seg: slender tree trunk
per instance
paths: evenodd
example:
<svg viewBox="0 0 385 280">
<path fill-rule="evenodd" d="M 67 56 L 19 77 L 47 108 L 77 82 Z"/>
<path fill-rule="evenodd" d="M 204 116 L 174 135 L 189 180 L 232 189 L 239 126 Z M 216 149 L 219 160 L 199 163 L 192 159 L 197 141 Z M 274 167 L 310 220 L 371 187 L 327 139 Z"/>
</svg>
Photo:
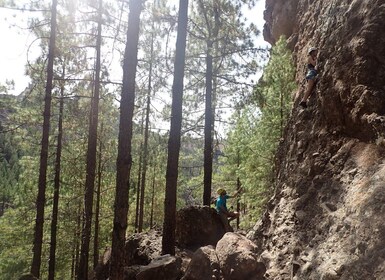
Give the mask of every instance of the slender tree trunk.
<svg viewBox="0 0 385 280">
<path fill-rule="evenodd" d="M 139 159 L 138 174 L 137 178 L 136 199 L 136 203 L 135 222 L 135 232 L 139 232 L 139 222 L 140 204 L 140 191 L 141 179 L 142 171 L 141 173 L 142 167 L 142 156 L 143 154 L 142 149 L 143 151 L 142 143 L 140 143 L 139 153 L 140 153 Z M 142 129 L 141 130 L 143 134 L 143 127 L 142 125 Z M 143 120 L 142 119 L 142 124 L 143 124 Z"/>
<path fill-rule="evenodd" d="M 102 156 L 103 144 L 101 140 L 99 140 L 98 164 L 97 179 L 96 203 L 95 208 L 95 215 L 94 236 L 94 269 L 97 265 L 99 260 L 99 232 L 100 228 L 99 221 L 100 209 L 101 191 L 102 169 Z M 103 131 L 103 122 L 100 129 L 102 135 Z"/>
<path fill-rule="evenodd" d="M 143 160 L 143 143 L 141 140 L 139 148 L 139 158 L 137 178 L 136 199 L 136 203 L 135 222 L 135 232 L 142 232 L 140 231 L 139 231 L 140 207 L 141 203 L 140 203 L 141 183 L 142 170 Z M 145 115 L 143 112 L 141 120 L 141 126 L 140 135 L 143 135 L 144 127 L 144 121 Z"/>
<path fill-rule="evenodd" d="M 142 8 L 142 0 L 130 0 L 129 5 L 129 16 L 127 34 L 127 39 L 123 67 L 123 84 L 120 108 L 120 117 L 118 147 L 116 185 L 116 190 L 114 208 L 114 217 L 112 239 L 112 246 L 110 272 L 110 280 L 122 280 L 124 275 L 123 267 L 125 262 L 124 251 L 125 236 L 127 227 L 128 201 L 128 186 L 132 161 L 132 151 L 131 147 L 132 131 L 132 124 L 135 96 L 135 81 L 137 62 L 138 45 L 140 24 L 140 16 Z"/>
<path fill-rule="evenodd" d="M 63 126 L 63 118 L 64 96 L 64 84 L 62 83 L 60 90 L 59 116 L 58 125 L 58 131 L 57 146 L 55 164 L 54 190 L 53 207 L 52 213 L 51 232 L 50 256 L 49 259 L 48 279 L 53 280 L 55 277 L 56 251 L 57 231 L 58 213 L 59 197 L 60 183 L 61 161 L 62 146 Z M 65 74 L 65 69 L 63 65 L 63 71 L 62 76 L 64 80 Z"/>
<path fill-rule="evenodd" d="M 239 193 L 241 188 L 241 184 L 239 176 L 237 176 L 237 192 Z M 240 163 L 240 153 L 238 148 L 237 153 L 237 169 L 239 169 Z M 241 198 L 237 197 L 237 212 L 240 213 L 240 199 Z M 238 230 L 239 228 L 240 219 L 238 215 L 236 225 Z"/>
<path fill-rule="evenodd" d="M 78 266 L 79 262 L 80 248 L 81 234 L 81 230 L 82 226 L 81 225 L 82 221 L 81 217 L 82 213 L 82 205 L 79 201 L 77 212 L 77 216 L 76 227 L 74 234 L 74 254 L 73 258 L 74 262 L 73 269 L 73 277 L 70 279 L 75 279 L 79 273 L 79 268 Z"/>
<path fill-rule="evenodd" d="M 155 171 L 156 169 L 156 165 L 154 165 L 153 175 L 152 186 L 151 204 L 151 208 L 150 221 L 150 228 L 153 228 L 153 222 L 154 208 L 155 192 L 155 180 L 156 176 Z"/>
<path fill-rule="evenodd" d="M 144 208 L 145 193 L 146 177 L 148 161 L 148 148 L 149 128 L 149 124 L 150 108 L 151 102 L 152 80 L 153 59 L 154 41 L 154 36 L 153 31 L 151 37 L 150 58 L 149 75 L 147 92 L 146 109 L 146 113 L 144 133 L 143 159 L 143 163 L 141 181 L 140 207 L 139 219 L 139 223 L 138 232 L 142 232 L 143 228 Z M 152 24 L 152 31 L 154 30 L 154 21 Z"/>
<path fill-rule="evenodd" d="M 219 9 L 217 5 L 213 4 L 214 23 L 213 27 L 208 18 L 203 1 L 198 1 L 205 19 L 208 31 L 208 36 L 206 44 L 207 45 L 206 62 L 206 83 L 205 106 L 205 110 L 204 145 L 204 181 L 203 204 L 209 206 L 211 201 L 211 187 L 212 183 L 213 161 L 213 135 L 214 121 L 213 98 L 213 54 L 214 50 L 213 45 L 218 36 L 220 23 L 219 20 Z"/>
<path fill-rule="evenodd" d="M 212 134 L 213 128 L 213 121 L 212 98 L 212 88 L 213 66 L 213 60 L 211 52 L 212 50 L 212 42 L 208 42 L 207 46 L 206 65 L 206 84 L 205 107 L 205 116 L 204 139 L 204 181 L 203 204 L 209 206 L 211 202 L 211 192 L 213 157 L 213 138 Z"/>
<path fill-rule="evenodd" d="M 96 161 L 97 139 L 98 117 L 99 106 L 100 84 L 101 60 L 101 48 L 102 38 L 101 34 L 102 30 L 102 0 L 99 0 L 98 15 L 98 21 L 96 45 L 96 60 L 95 71 L 94 92 L 91 104 L 91 109 L 89 127 L 88 138 L 87 157 L 86 176 L 84 202 L 84 227 L 82 233 L 82 242 L 80 258 L 78 279 L 83 280 L 88 279 L 89 249 L 91 234 L 93 199 L 95 179 Z"/>
<path fill-rule="evenodd" d="M 52 94 L 54 70 L 53 69 L 55 53 L 57 21 L 56 23 L 57 9 L 57 0 L 52 0 L 51 15 L 51 26 L 48 57 L 47 74 L 47 78 L 45 92 L 45 100 L 43 118 L 44 116 L 40 158 L 39 176 L 38 185 L 38 193 L 36 203 L 36 213 L 34 237 L 33 248 L 33 255 L 31 269 L 31 274 L 38 278 L 40 277 L 41 258 L 42 250 L 43 231 L 44 221 L 44 217 L 46 182 L 48 160 L 49 138 Z"/>
<path fill-rule="evenodd" d="M 176 200 L 178 173 L 178 167 L 180 147 L 182 116 L 183 81 L 184 79 L 185 54 L 187 33 L 188 11 L 188 0 L 179 0 L 179 6 L 178 23 L 175 60 L 174 67 L 174 76 L 172 92 L 172 101 L 171 122 L 169 139 L 168 144 L 168 155 L 166 177 L 166 185 L 164 219 L 162 245 L 162 254 L 168 254 L 175 255 Z"/>
</svg>

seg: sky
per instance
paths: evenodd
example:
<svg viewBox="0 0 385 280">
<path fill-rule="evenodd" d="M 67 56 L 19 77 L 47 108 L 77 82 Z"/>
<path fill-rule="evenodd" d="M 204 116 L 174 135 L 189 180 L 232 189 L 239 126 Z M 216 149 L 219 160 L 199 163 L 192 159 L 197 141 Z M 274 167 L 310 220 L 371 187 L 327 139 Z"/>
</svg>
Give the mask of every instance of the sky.
<svg viewBox="0 0 385 280">
<path fill-rule="evenodd" d="M 38 43 L 27 29 L 27 19 L 30 15 L 26 12 L 16 11 L 11 10 L 0 7 L 0 34 L 3 39 L 0 45 L 0 84 L 4 85 L 7 80 L 15 80 L 15 88 L 9 91 L 10 94 L 19 94 L 27 87 L 30 80 L 25 74 L 25 65 L 28 60 L 32 61 L 38 54 Z M 265 4 L 265 0 L 259 0 L 256 7 L 252 10 L 245 13 L 251 21 L 255 23 L 262 32 L 264 23 L 263 14 Z M 257 42 L 257 45 L 262 45 L 266 46 L 266 44 L 261 36 Z M 28 0 L 19 0 L 21 3 Z"/>
</svg>

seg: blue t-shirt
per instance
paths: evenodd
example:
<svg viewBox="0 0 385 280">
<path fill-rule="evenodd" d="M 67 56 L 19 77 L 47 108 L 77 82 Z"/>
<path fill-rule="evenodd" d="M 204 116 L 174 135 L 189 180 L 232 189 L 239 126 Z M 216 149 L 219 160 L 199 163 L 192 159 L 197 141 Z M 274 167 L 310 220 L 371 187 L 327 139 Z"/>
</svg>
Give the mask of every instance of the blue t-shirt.
<svg viewBox="0 0 385 280">
<path fill-rule="evenodd" d="M 223 195 L 225 196 L 220 196 L 217 198 L 216 205 L 216 209 L 218 213 L 220 212 L 222 207 L 227 211 L 226 202 L 226 200 L 230 197 L 227 195 Z"/>
</svg>

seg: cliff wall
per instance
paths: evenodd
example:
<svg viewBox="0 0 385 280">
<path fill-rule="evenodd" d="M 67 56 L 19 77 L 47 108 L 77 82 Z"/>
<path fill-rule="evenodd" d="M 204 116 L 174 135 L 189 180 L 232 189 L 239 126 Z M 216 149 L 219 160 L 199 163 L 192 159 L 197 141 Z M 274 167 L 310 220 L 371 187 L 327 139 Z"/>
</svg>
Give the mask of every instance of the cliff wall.
<svg viewBox="0 0 385 280">
<path fill-rule="evenodd" d="M 299 89 L 293 96 L 295 103 L 286 131 L 285 139 L 280 146 L 277 156 L 277 182 L 274 196 L 270 201 L 262 220 L 257 224 L 250 236 L 261 247 L 261 257 L 267 268 L 267 279 L 304 279 L 308 280 L 329 279 L 385 279 L 385 99 L 385 0 L 267 0 L 265 14 L 266 23 L 264 31 L 265 39 L 273 44 L 281 34 L 286 35 L 296 64 Z M 298 103 L 305 89 L 304 74 L 307 48 L 311 46 L 319 47 L 320 78 L 306 110 L 299 108 Z"/>
</svg>

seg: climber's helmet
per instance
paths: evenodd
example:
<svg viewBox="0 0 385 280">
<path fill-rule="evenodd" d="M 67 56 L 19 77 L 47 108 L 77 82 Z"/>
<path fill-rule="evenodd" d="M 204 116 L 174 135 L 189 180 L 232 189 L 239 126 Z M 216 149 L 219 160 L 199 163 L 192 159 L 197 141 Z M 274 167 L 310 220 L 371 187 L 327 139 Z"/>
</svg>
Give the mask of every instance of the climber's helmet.
<svg viewBox="0 0 385 280">
<path fill-rule="evenodd" d="M 318 49 L 315 47 L 310 47 L 308 50 L 308 54 L 310 55 L 313 51 L 317 51 Z"/>
<path fill-rule="evenodd" d="M 226 194 L 226 191 L 222 188 L 218 188 L 217 191 L 218 196 L 219 195 Z"/>
</svg>

